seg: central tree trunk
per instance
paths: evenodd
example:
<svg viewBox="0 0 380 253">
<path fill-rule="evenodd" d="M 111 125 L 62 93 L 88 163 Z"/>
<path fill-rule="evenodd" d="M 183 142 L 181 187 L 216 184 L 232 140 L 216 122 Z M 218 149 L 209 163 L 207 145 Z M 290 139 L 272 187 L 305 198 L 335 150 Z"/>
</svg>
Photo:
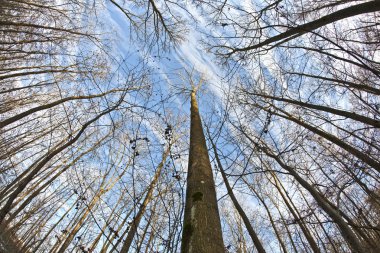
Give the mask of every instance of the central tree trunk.
<svg viewBox="0 0 380 253">
<path fill-rule="evenodd" d="M 182 253 L 218 253 L 225 252 L 222 235 L 217 203 L 215 187 L 205 139 L 203 131 L 194 89 L 191 94 L 191 118 L 189 162 L 188 169 L 186 199 L 182 240 Z"/>
</svg>

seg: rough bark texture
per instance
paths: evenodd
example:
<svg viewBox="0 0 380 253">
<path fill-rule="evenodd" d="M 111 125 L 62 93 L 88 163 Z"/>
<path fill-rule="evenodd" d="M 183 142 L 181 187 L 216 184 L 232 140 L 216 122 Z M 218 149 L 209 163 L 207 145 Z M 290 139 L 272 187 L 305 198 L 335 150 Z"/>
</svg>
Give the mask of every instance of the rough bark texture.
<svg viewBox="0 0 380 253">
<path fill-rule="evenodd" d="M 215 187 L 212 171 L 200 118 L 194 90 L 191 94 L 191 118 L 190 141 L 190 149 L 188 170 L 187 185 L 186 200 L 182 240 L 182 253 L 218 253 L 225 252 L 222 235 L 217 203 Z"/>
</svg>

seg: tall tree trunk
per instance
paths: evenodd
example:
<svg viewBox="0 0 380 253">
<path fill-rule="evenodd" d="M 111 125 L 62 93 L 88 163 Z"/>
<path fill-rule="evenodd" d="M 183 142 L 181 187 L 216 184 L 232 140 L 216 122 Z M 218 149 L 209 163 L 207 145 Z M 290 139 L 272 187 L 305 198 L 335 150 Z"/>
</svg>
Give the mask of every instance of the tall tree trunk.
<svg viewBox="0 0 380 253">
<path fill-rule="evenodd" d="M 213 178 L 211 166 L 209 158 L 205 139 L 203 131 L 196 98 L 195 89 L 191 93 L 191 118 L 190 141 L 190 148 L 188 170 L 187 183 L 186 200 L 184 218 L 184 225 L 182 237 L 182 253 L 220 253 L 225 251 L 223 241 L 220 221 L 217 203 L 215 186 Z"/>
</svg>

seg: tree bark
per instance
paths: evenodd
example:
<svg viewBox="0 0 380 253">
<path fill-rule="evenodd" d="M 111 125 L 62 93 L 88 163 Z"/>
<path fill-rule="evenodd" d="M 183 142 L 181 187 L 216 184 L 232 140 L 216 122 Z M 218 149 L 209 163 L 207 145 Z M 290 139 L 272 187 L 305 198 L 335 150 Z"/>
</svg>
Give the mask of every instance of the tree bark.
<svg viewBox="0 0 380 253">
<path fill-rule="evenodd" d="M 191 94 L 191 118 L 190 141 L 190 148 L 188 169 L 186 197 L 185 212 L 184 216 L 181 253 L 220 253 L 225 251 L 223 241 L 220 221 L 217 203 L 215 186 L 210 162 L 198 108 L 194 89 Z"/>
</svg>

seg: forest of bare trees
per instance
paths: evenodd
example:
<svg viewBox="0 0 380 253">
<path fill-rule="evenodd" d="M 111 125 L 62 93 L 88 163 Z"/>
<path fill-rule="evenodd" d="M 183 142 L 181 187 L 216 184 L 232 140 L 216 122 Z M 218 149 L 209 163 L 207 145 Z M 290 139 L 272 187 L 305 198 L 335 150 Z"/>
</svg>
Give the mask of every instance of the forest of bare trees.
<svg viewBox="0 0 380 253">
<path fill-rule="evenodd" d="M 258 0 L 246 1 L 212 0 L 74 0 L 0 0 L 0 253 L 124 253 L 128 252 L 239 253 L 310 253 L 335 252 L 380 253 L 380 0 Z"/>
</svg>

